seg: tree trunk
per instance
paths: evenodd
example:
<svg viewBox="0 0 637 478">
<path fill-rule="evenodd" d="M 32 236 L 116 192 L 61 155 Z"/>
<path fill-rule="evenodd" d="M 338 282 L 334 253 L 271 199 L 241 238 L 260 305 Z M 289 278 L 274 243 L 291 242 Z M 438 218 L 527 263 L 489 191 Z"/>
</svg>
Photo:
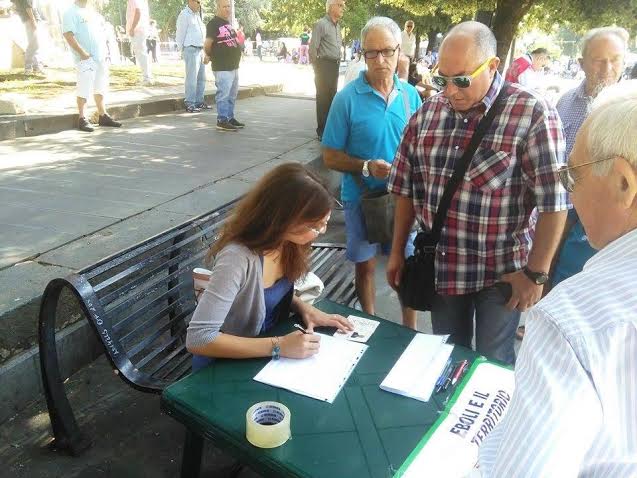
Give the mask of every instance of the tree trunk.
<svg viewBox="0 0 637 478">
<path fill-rule="evenodd" d="M 440 33 L 436 30 L 432 30 L 427 32 L 428 44 L 427 49 L 427 53 L 429 53 L 433 51 L 437 46 L 437 34 Z"/>
<path fill-rule="evenodd" d="M 499 0 L 497 4 L 493 21 L 492 28 L 497 40 L 497 55 L 501 60 L 500 67 L 500 71 L 504 71 L 503 70 L 512 40 L 517 31 L 519 23 L 529 10 L 533 4 L 537 3 L 538 0 Z"/>
</svg>

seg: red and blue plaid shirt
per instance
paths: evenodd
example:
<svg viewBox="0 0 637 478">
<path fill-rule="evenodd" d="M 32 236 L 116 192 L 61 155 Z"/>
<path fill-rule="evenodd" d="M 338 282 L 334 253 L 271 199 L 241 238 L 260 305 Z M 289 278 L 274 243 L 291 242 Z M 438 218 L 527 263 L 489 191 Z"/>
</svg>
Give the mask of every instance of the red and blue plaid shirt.
<svg viewBox="0 0 637 478">
<path fill-rule="evenodd" d="M 541 212 L 554 212 L 568 209 L 568 196 L 557 178 L 557 169 L 565 162 L 562 126 L 556 110 L 543 99 L 518 85 L 508 84 L 505 99 L 467 169 L 464 179 L 452 199 L 436 252 L 436 291 L 442 295 L 460 295 L 475 292 L 494 284 L 502 274 L 525 267 L 531 243 L 528 218 L 535 207 Z M 428 99 L 408 123 L 394 161 L 388 183 L 388 190 L 397 195 L 412 198 L 416 216 L 426 228 L 431 229 L 437 208 L 448 180 L 452 175 L 456 160 L 460 159 L 480 120 L 495 100 L 504 82 L 498 73 L 480 105 L 463 115 L 455 111 L 442 93 Z"/>
</svg>

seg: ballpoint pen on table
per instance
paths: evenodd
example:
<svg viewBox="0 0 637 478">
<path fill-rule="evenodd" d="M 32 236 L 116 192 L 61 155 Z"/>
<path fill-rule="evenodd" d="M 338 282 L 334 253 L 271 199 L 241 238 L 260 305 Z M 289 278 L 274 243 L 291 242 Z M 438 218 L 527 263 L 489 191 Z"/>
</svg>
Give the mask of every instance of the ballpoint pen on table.
<svg viewBox="0 0 637 478">
<path fill-rule="evenodd" d="M 442 373 L 436 382 L 435 388 L 436 386 L 435 392 L 438 393 L 442 390 L 443 386 L 450 374 L 453 368 L 453 364 L 452 363 L 451 358 L 449 358 Z"/>
<path fill-rule="evenodd" d="M 455 372 L 453 376 L 451 381 L 451 385 L 454 386 L 460 378 L 467 367 L 468 365 L 468 360 L 463 360 L 460 364 L 458 368 Z"/>
</svg>

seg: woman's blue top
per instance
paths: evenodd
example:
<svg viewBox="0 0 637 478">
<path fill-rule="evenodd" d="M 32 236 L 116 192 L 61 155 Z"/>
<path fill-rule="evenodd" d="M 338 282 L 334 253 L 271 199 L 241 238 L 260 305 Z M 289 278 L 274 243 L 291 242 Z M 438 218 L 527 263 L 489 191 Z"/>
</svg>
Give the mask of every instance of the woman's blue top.
<svg viewBox="0 0 637 478">
<path fill-rule="evenodd" d="M 276 319 L 273 312 L 280 302 L 288 293 L 294 284 L 288 278 L 282 277 L 271 286 L 264 289 L 264 297 L 266 314 L 261 331 L 263 333 L 269 330 L 275 325 Z M 203 356 L 193 355 L 192 360 L 192 371 L 194 372 L 211 364 L 214 360 L 214 358 Z"/>
</svg>

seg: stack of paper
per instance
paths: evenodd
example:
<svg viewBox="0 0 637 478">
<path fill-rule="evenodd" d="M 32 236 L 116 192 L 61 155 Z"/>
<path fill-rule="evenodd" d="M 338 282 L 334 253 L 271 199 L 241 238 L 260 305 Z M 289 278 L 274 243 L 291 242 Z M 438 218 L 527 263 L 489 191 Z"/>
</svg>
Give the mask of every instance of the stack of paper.
<svg viewBox="0 0 637 478">
<path fill-rule="evenodd" d="M 442 372 L 454 346 L 445 343 L 448 336 L 441 336 L 422 334 L 415 335 L 410 343 L 389 373 L 380 385 L 381 389 L 426 402 L 430 399 L 437 380 Z"/>
<path fill-rule="evenodd" d="M 320 400 L 332 403 L 347 380 L 368 346 L 364 344 L 343 340 L 326 335 L 317 334 L 321 336 L 319 352 L 314 356 L 304 359 L 281 358 L 277 360 L 272 360 L 255 376 L 254 380 Z"/>
</svg>

